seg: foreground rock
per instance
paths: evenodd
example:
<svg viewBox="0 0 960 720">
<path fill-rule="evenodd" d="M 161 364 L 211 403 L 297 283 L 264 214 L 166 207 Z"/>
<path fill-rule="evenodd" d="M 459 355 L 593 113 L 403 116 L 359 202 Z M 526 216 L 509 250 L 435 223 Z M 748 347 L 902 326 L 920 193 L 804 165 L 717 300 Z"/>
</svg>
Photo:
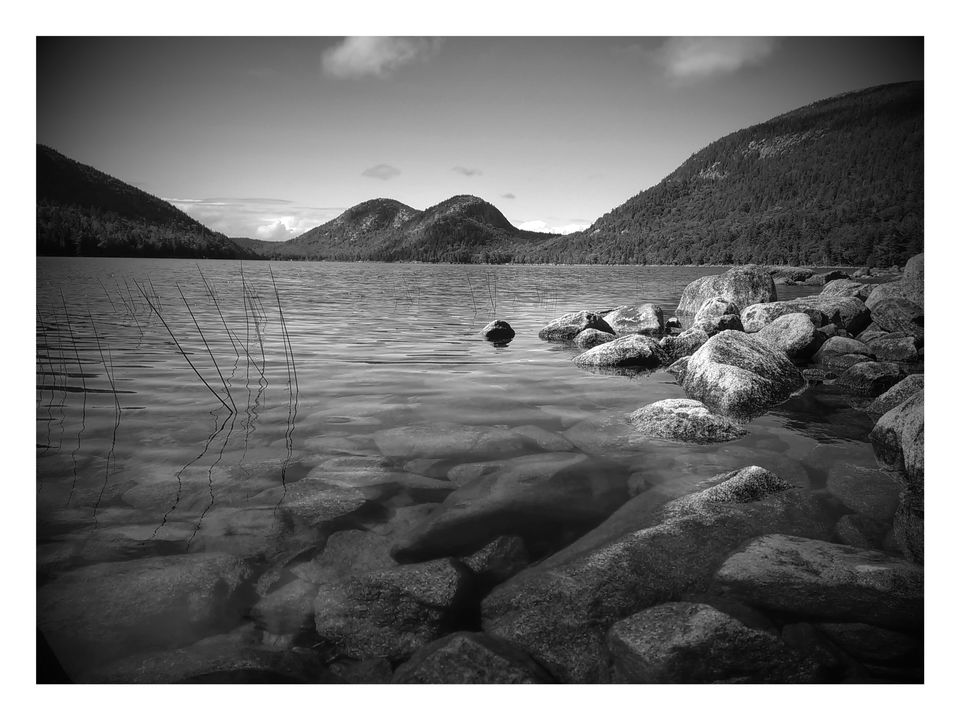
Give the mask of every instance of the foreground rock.
<svg viewBox="0 0 960 720">
<path fill-rule="evenodd" d="M 924 387 L 924 374 L 913 374 L 905 378 L 875 399 L 866 409 L 869 414 L 877 416 L 883 415 L 918 392 L 923 391 Z"/>
<path fill-rule="evenodd" d="M 740 310 L 736 304 L 721 297 L 714 297 L 705 301 L 700 307 L 695 316 L 693 326 L 702 330 L 711 336 L 724 330 L 743 330 L 739 316 Z"/>
<path fill-rule="evenodd" d="M 577 365 L 583 367 L 630 367 L 653 368 L 657 367 L 663 363 L 664 357 L 657 341 L 648 336 L 634 334 L 621 337 L 593 348 L 575 357 L 572 361 Z"/>
<path fill-rule="evenodd" d="M 558 341 L 569 341 L 574 339 L 578 334 L 587 329 L 591 328 L 609 333 L 614 333 L 613 329 L 604 321 L 602 317 L 594 313 L 586 311 L 580 311 L 566 314 L 549 322 L 546 326 L 539 331 L 538 336 L 541 340 Z"/>
<path fill-rule="evenodd" d="M 755 607 L 801 617 L 822 619 L 833 622 L 862 622 L 895 628 L 919 628 L 923 622 L 923 571 L 919 566 L 890 555 L 812 539 L 776 534 L 759 538 L 726 560 L 716 574 L 716 582 L 721 589 Z"/>
<path fill-rule="evenodd" d="M 724 417 L 712 413 L 702 402 L 686 399 L 669 399 L 656 402 L 638 409 L 630 415 L 630 421 L 639 432 L 648 436 L 698 443 L 724 442 L 744 436 L 747 430 Z"/>
<path fill-rule="evenodd" d="M 322 585 L 314 602 L 316 632 L 324 642 L 341 654 L 357 659 L 380 657 L 395 661 L 405 659 L 418 649 L 456 628 L 470 611 L 472 577 L 463 566 L 448 559 L 426 563 L 400 566 L 394 569 L 355 576 L 345 582 Z"/>
<path fill-rule="evenodd" d="M 827 490 L 848 508 L 862 516 L 877 520 L 891 520 L 899 504 L 900 488 L 895 478 L 890 473 L 874 468 L 865 468 L 849 463 L 839 463 L 832 466 L 828 473 Z"/>
<path fill-rule="evenodd" d="M 906 336 L 899 333 L 890 333 L 881 336 L 872 338 L 868 343 L 869 350 L 878 360 L 899 362 L 914 363 L 920 359 L 916 339 L 911 336 Z"/>
<path fill-rule="evenodd" d="M 748 332 L 756 332 L 780 316 L 792 313 L 801 312 L 808 315 L 816 327 L 832 324 L 855 336 L 870 324 L 870 311 L 862 301 L 854 297 L 815 295 L 790 300 L 748 306 L 740 313 L 744 329 Z"/>
<path fill-rule="evenodd" d="M 481 334 L 485 339 L 496 342 L 502 342 L 511 340 L 515 336 L 515 332 L 511 326 L 506 321 L 500 320 L 494 320 L 482 329 Z"/>
<path fill-rule="evenodd" d="M 756 335 L 757 339 L 782 352 L 792 359 L 802 360 L 811 357 L 820 347 L 824 341 L 824 336 L 806 313 L 790 313 L 779 317 L 763 327 Z"/>
<path fill-rule="evenodd" d="M 826 296 L 832 296 L 855 297 L 863 301 L 865 301 L 876 285 L 861 283 L 848 279 L 834 279 L 825 284 L 820 294 Z"/>
<path fill-rule="evenodd" d="M 642 495 L 633 499 L 612 517 L 577 542 L 499 586 L 483 602 L 483 630 L 520 647 L 548 669 L 554 677 L 566 682 L 595 682 L 603 676 L 607 632 L 616 621 L 687 592 L 705 588 L 716 569 L 730 553 L 751 537 L 771 532 L 788 532 L 822 537 L 827 535 L 805 495 L 762 468 L 751 467 L 709 479 L 712 487 L 669 503 L 653 515 L 632 510 L 646 501 Z"/>
<path fill-rule="evenodd" d="M 704 344 L 709 338 L 708 334 L 700 328 L 691 328 L 676 335 L 663 337 L 659 342 L 660 347 L 665 357 L 664 364 L 675 362 L 681 358 L 692 354 Z"/>
<path fill-rule="evenodd" d="M 838 376 L 837 383 L 849 391 L 861 395 L 875 397 L 887 391 L 899 382 L 903 376 L 900 366 L 894 363 L 863 361 L 851 365 Z"/>
<path fill-rule="evenodd" d="M 677 314 L 695 316 L 703 304 L 712 297 L 723 298 L 741 308 L 757 303 L 771 302 L 777 299 L 776 289 L 769 271 L 762 267 L 754 265 L 733 268 L 719 275 L 701 277 L 688 285 L 683 291 L 678 308 Z"/>
<path fill-rule="evenodd" d="M 746 417 L 757 414 L 770 406 L 783 401 L 805 385 L 804 377 L 784 353 L 745 333 L 734 331 L 724 331 L 714 336 L 691 356 L 684 374 L 683 386 L 687 394 L 722 414 L 740 417 Z"/>
<path fill-rule="evenodd" d="M 605 518 L 628 499 L 626 472 L 612 465 L 577 453 L 542 453 L 511 459 L 500 470 L 474 479 L 455 491 L 424 521 L 399 540 L 392 550 L 394 557 L 401 561 L 420 560 L 457 554 L 470 554 L 501 535 L 516 535 L 535 543 L 589 528 Z"/>
<path fill-rule="evenodd" d="M 664 318 L 662 308 L 653 304 L 648 303 L 637 306 L 625 305 L 617 308 L 603 316 L 603 320 L 611 327 L 616 334 L 623 335 L 631 334 L 660 335 L 664 332 Z"/>
<path fill-rule="evenodd" d="M 482 633 L 458 632 L 440 639 L 420 649 L 404 664 L 397 669 L 393 682 L 405 684 L 522 684 L 549 683 L 553 681 L 543 669 L 522 652 L 503 642 Z"/>
<path fill-rule="evenodd" d="M 579 347 L 583 349 L 589 349 L 616 339 L 616 335 L 591 328 L 588 328 L 575 336 L 574 343 Z"/>
<path fill-rule="evenodd" d="M 399 427 L 380 431 L 374 434 L 376 445 L 385 456 L 400 458 L 432 458 L 454 456 L 465 458 L 493 457 L 516 454 L 524 449 L 527 443 L 524 437 L 504 428 L 462 425 L 453 423 L 436 423 L 436 424 Z"/>
<path fill-rule="evenodd" d="M 249 600 L 245 594 L 252 572 L 249 566 L 229 555 L 218 553 L 195 553 L 93 565 L 64 573 L 54 581 L 38 589 L 37 608 L 38 625 L 68 673 L 74 676 L 96 664 L 140 651 L 174 648 L 197 640 L 218 628 L 227 629 L 239 619 Z"/>
<path fill-rule="evenodd" d="M 759 683 L 814 682 L 821 679 L 817 663 L 785 644 L 773 634 L 748 627 L 738 620 L 706 604 L 683 602 L 671 602 L 645 610 L 613 625 L 608 636 L 613 682 L 640 683 L 697 683 L 742 682 Z"/>
<path fill-rule="evenodd" d="M 745 332 L 753 333 L 758 332 L 767 325 L 782 316 L 800 312 L 807 315 L 815 327 L 820 327 L 827 324 L 827 319 L 821 311 L 810 305 L 796 304 L 791 301 L 778 301 L 766 303 L 757 303 L 744 308 L 741 313 L 741 320 Z"/>
<path fill-rule="evenodd" d="M 899 298 L 890 298 L 874 304 L 871 309 L 871 317 L 878 326 L 889 332 L 900 332 L 922 341 L 924 336 L 924 310 L 922 306 L 908 300 Z"/>
</svg>

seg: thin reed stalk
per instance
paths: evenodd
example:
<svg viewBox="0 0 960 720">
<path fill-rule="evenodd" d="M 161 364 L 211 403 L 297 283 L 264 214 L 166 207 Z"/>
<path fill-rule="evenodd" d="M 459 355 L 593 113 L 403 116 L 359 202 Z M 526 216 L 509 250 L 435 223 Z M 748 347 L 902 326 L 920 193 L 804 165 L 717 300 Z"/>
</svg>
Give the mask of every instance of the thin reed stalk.
<svg viewBox="0 0 960 720">
<path fill-rule="evenodd" d="M 224 378 L 214 355 L 198 322 L 193 311 L 185 297 L 178 283 L 176 285 L 177 289 L 187 310 L 197 329 L 201 339 L 215 368 L 219 378 L 230 401 L 233 411 L 236 412 L 236 406 L 231 393 L 229 387 Z"/>
</svg>

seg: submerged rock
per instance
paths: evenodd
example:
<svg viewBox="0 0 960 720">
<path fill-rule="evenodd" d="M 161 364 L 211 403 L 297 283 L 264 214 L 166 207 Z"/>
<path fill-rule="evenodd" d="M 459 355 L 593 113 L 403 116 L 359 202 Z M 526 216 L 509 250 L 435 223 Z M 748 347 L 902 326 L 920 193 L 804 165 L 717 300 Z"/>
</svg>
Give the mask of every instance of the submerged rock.
<svg viewBox="0 0 960 720">
<path fill-rule="evenodd" d="M 903 374 L 898 364 L 867 361 L 862 361 L 851 365 L 839 375 L 837 383 L 849 391 L 857 394 L 875 397 L 887 391 L 901 380 Z"/>
<path fill-rule="evenodd" d="M 593 348 L 575 357 L 572 361 L 577 365 L 583 367 L 640 367 L 653 368 L 662 364 L 664 357 L 657 341 L 645 335 L 634 334 L 621 337 Z"/>
<path fill-rule="evenodd" d="M 895 556 L 812 539 L 776 534 L 757 538 L 741 551 L 729 557 L 715 575 L 718 587 L 755 607 L 797 616 L 839 622 L 862 622 L 896 628 L 919 628 L 923 622 L 923 570 L 918 566 Z"/>
<path fill-rule="evenodd" d="M 589 349 L 616 339 L 617 335 L 592 328 L 589 328 L 576 335 L 573 341 L 579 347 L 585 349 Z"/>
<path fill-rule="evenodd" d="M 814 324 L 808 315 L 804 313 L 790 313 L 777 318 L 759 330 L 756 334 L 757 339 L 782 352 L 792 359 L 806 359 L 813 355 L 824 342 L 824 335 Z"/>
<path fill-rule="evenodd" d="M 489 341 L 500 342 L 511 340 L 515 336 L 515 332 L 511 326 L 506 321 L 500 320 L 494 320 L 485 326 L 481 331 L 482 336 Z"/>
<path fill-rule="evenodd" d="M 863 467 L 848 463 L 841 463 L 831 466 L 828 473 L 827 486 L 828 491 L 848 508 L 861 515 L 877 520 L 888 520 L 892 518 L 899 504 L 900 488 L 895 478 L 890 474 L 880 469 Z"/>
<path fill-rule="evenodd" d="M 591 328 L 609 333 L 614 333 L 613 329 L 604 321 L 602 317 L 594 313 L 586 311 L 579 311 L 565 314 L 551 321 L 539 331 L 538 336 L 541 340 L 558 341 L 566 341 L 573 340 L 578 334 L 587 329 Z"/>
<path fill-rule="evenodd" d="M 806 385 L 803 376 L 784 353 L 745 333 L 734 331 L 724 331 L 714 336 L 690 357 L 683 381 L 683 386 L 688 395 L 703 402 L 709 407 L 723 414 L 741 417 L 754 415 L 770 406 L 785 400 L 792 394 Z"/>
<path fill-rule="evenodd" d="M 612 663 L 612 681 L 633 683 L 814 682 L 821 679 L 817 663 L 786 644 L 773 634 L 752 628 L 709 605 L 689 602 L 672 602 L 650 608 L 614 624 L 609 633 L 608 642 Z"/>
<path fill-rule="evenodd" d="M 815 627 L 843 650 L 859 660 L 870 663 L 891 664 L 901 664 L 905 662 L 922 662 L 922 638 L 915 634 L 910 634 L 862 623 L 818 623 Z"/>
<path fill-rule="evenodd" d="M 461 558 L 462 563 L 473 572 L 477 579 L 482 592 L 505 581 L 530 564 L 530 557 L 525 543 L 520 536 L 501 536 L 492 541 L 469 556 Z"/>
<path fill-rule="evenodd" d="M 458 632 L 442 638 L 420 649 L 405 663 L 398 668 L 393 682 L 405 684 L 527 684 L 552 682 L 550 676 L 524 653 L 505 643 L 482 633 Z"/>
<path fill-rule="evenodd" d="M 699 443 L 723 442 L 741 437 L 746 434 L 746 430 L 722 416 L 711 413 L 707 407 L 698 401 L 686 399 L 669 399 L 656 402 L 640 408 L 630 415 L 630 421 L 639 432 L 648 436 Z"/>
<path fill-rule="evenodd" d="M 678 307 L 678 314 L 695 316 L 703 304 L 712 297 L 724 298 L 742 308 L 753 304 L 774 301 L 778 298 L 772 277 L 765 268 L 755 265 L 747 265 L 733 268 L 719 275 L 701 277 L 688 285 L 683 291 Z"/>
<path fill-rule="evenodd" d="M 377 446 L 385 456 L 404 458 L 432 458 L 452 456 L 466 458 L 494 457 L 517 454 L 527 446 L 525 438 L 506 429 L 495 427 L 461 425 L 453 423 L 435 423 L 437 424 L 407 426 L 378 431 L 373 435 Z"/>
<path fill-rule="evenodd" d="M 848 514 L 841 517 L 834 529 L 835 536 L 841 543 L 860 548 L 876 550 L 883 547 L 889 524 L 857 514 Z"/>
<path fill-rule="evenodd" d="M 664 332 L 664 320 L 662 308 L 650 303 L 646 303 L 638 306 L 623 305 L 617 308 L 603 316 L 603 320 L 619 335 L 633 334 L 660 335 Z"/>
</svg>

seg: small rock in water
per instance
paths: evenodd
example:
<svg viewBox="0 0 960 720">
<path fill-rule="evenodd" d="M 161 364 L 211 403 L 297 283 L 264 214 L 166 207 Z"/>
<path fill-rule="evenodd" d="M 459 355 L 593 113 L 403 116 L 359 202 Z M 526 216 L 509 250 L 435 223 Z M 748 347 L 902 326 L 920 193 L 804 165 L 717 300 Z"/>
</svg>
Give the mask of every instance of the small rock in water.
<svg viewBox="0 0 960 720">
<path fill-rule="evenodd" d="M 834 533 L 839 541 L 844 544 L 865 549 L 880 550 L 883 546 L 888 524 L 857 514 L 848 514 L 841 517 L 834 529 Z"/>
<path fill-rule="evenodd" d="M 657 341 L 645 335 L 631 334 L 598 346 L 579 355 L 572 360 L 575 364 L 582 367 L 635 367 L 654 368 L 660 365 L 664 358 L 663 354 Z"/>
<path fill-rule="evenodd" d="M 573 342 L 579 347 L 585 349 L 589 349 L 616 339 L 616 335 L 592 328 L 588 328 L 577 334 Z"/>
<path fill-rule="evenodd" d="M 653 403 L 639 409 L 630 415 L 630 421 L 639 432 L 651 436 L 697 443 L 723 442 L 739 438 L 746 434 L 746 430 L 723 416 L 714 414 L 700 401 L 685 399 L 668 399 Z"/>
<path fill-rule="evenodd" d="M 499 457 L 514 455 L 521 451 L 528 444 L 525 438 L 506 429 L 494 427 L 461 425 L 453 423 L 436 423 L 436 424 L 399 427 L 376 432 L 373 438 L 383 454 L 388 457 L 409 458 L 431 458 L 456 456 L 466 458 Z"/>
<path fill-rule="evenodd" d="M 553 682 L 550 676 L 523 652 L 503 642 L 482 633 L 458 632 L 436 641 L 418 651 L 405 663 L 398 668 L 394 677 L 394 682 L 408 684 L 524 684 Z"/>
<path fill-rule="evenodd" d="M 662 334 L 664 327 L 663 311 L 660 307 L 649 303 L 636 306 L 621 306 L 603 316 L 604 321 L 619 335 L 635 334 L 658 335 Z"/>
<path fill-rule="evenodd" d="M 481 334 L 485 339 L 496 342 L 501 342 L 510 340 L 515 336 L 515 332 L 511 326 L 505 321 L 501 320 L 494 320 L 488 324 L 482 329 Z"/>
<path fill-rule="evenodd" d="M 875 397 L 885 392 L 895 385 L 903 378 L 903 374 L 898 364 L 867 361 L 855 363 L 846 369 L 838 378 L 837 384 L 856 394 Z"/>
<path fill-rule="evenodd" d="M 851 510 L 864 516 L 877 520 L 891 520 L 899 504 L 900 487 L 896 479 L 889 473 L 876 468 L 867 468 L 848 463 L 842 463 L 831 466 L 828 474 L 827 485 L 829 492 Z"/>
</svg>

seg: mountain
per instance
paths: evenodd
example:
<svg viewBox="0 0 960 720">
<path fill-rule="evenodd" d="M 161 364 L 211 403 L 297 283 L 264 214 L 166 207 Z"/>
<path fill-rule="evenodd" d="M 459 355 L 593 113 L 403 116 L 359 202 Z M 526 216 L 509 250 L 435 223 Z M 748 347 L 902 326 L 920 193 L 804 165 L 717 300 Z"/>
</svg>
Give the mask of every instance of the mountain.
<svg viewBox="0 0 960 720">
<path fill-rule="evenodd" d="M 172 205 L 89 166 L 75 161 L 43 145 L 37 145 L 37 255 L 69 255 L 246 258 L 257 257 L 219 233 L 210 230 Z"/>
<path fill-rule="evenodd" d="M 284 243 L 266 243 L 249 246 L 266 257 L 308 259 L 445 262 L 510 262 L 524 247 L 556 237 L 556 235 L 520 230 L 512 225 L 496 207 L 476 196 L 459 194 L 421 212 L 392 199 L 377 199 L 364 202 L 349 209 L 336 218 Z"/>
<path fill-rule="evenodd" d="M 797 263 L 824 265 L 898 265 L 923 248 L 923 82 L 910 82 L 876 87 L 828 98 L 726 136 L 699 151 L 658 184 L 634 196 L 583 231 L 523 248 L 514 257 L 519 262 L 681 264 Z"/>
</svg>

